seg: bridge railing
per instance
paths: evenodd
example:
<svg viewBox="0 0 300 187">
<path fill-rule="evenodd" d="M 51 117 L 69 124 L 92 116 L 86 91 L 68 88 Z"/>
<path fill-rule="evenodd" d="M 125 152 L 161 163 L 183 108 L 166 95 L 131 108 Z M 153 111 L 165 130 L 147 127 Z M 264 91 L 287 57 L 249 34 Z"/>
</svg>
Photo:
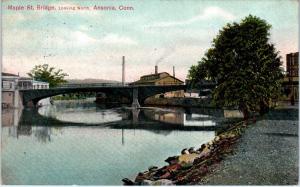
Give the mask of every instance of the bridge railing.
<svg viewBox="0 0 300 187">
<path fill-rule="evenodd" d="M 67 84 L 62 84 L 57 87 L 54 88 L 73 88 L 88 87 L 108 87 L 123 86 L 128 86 L 128 84 L 127 83 L 123 85 L 122 83 L 87 83 L 83 84 L 73 83 L 65 83 Z"/>
</svg>

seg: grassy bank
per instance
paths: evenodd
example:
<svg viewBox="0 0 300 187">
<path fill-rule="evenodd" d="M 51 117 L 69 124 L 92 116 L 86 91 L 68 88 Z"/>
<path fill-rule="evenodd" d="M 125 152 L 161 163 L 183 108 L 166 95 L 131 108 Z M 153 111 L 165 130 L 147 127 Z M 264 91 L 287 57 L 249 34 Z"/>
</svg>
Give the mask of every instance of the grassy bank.
<svg viewBox="0 0 300 187">
<path fill-rule="evenodd" d="M 64 94 L 51 97 L 54 100 L 72 100 L 85 99 L 93 97 L 95 97 L 95 94 L 93 93 L 72 93 L 68 94 Z"/>
</svg>

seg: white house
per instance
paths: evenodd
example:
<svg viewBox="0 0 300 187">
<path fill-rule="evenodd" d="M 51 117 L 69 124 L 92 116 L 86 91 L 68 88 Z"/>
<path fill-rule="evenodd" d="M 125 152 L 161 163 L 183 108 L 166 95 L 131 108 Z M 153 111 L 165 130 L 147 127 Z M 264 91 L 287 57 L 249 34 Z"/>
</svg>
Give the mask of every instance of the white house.
<svg viewBox="0 0 300 187">
<path fill-rule="evenodd" d="M 49 83 L 40 81 L 33 80 L 32 78 L 26 77 L 19 77 L 19 75 L 12 74 L 10 73 L 6 73 L 2 72 L 2 107 L 5 108 L 17 108 L 21 107 L 21 100 L 19 94 L 19 90 L 38 89 L 49 89 Z M 42 100 L 37 104 L 42 105 L 50 104 L 50 100 L 51 99 L 47 98 Z"/>
<path fill-rule="evenodd" d="M 13 108 L 13 107 L 17 108 L 19 104 L 18 85 L 18 80 L 19 76 L 14 74 L 7 73 L 3 73 L 2 71 L 2 107 L 5 108 Z"/>
</svg>

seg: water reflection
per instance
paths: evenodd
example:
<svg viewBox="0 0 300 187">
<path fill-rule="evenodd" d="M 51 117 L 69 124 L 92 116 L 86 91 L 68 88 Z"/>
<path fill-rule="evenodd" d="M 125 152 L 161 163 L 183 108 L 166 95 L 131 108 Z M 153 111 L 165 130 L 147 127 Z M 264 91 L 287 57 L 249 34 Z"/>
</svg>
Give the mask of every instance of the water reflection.
<svg viewBox="0 0 300 187">
<path fill-rule="evenodd" d="M 216 129 L 220 127 L 225 120 L 222 111 L 209 111 L 201 109 L 161 108 L 145 108 L 133 110 L 125 106 L 111 107 L 97 105 L 93 103 L 56 103 L 55 105 L 42 107 L 37 110 L 7 111 L 2 113 L 3 126 L 2 131 L 2 178 L 4 184 L 58 184 L 69 185 L 73 184 L 84 185 L 120 185 L 122 178 L 135 176 L 138 171 L 145 170 L 150 165 L 162 166 L 168 156 L 178 154 L 183 147 L 198 147 L 203 143 L 207 142 L 214 138 Z"/>
<path fill-rule="evenodd" d="M 1 117 L 2 121 L 2 126 L 18 126 L 19 121 L 22 114 L 22 110 L 16 109 L 2 109 Z"/>
<path fill-rule="evenodd" d="M 166 136 L 175 130 L 188 131 L 216 131 L 220 128 L 224 128 L 223 124 L 227 121 L 224 117 L 224 113 L 222 110 L 212 109 L 211 110 L 196 108 L 190 108 L 186 109 L 180 108 L 169 108 L 145 107 L 141 109 L 135 109 L 125 106 L 114 106 L 98 105 L 92 102 L 59 102 L 54 105 L 49 105 L 42 107 L 37 110 L 32 109 L 18 110 L 2 110 L 2 121 L 3 127 L 8 127 L 7 132 L 9 136 L 18 138 L 20 136 L 30 136 L 33 134 L 36 139 L 40 142 L 50 142 L 53 129 L 55 127 L 56 132 L 60 130 L 63 134 L 62 128 L 66 126 L 78 126 L 82 127 L 95 126 L 99 128 L 106 128 L 119 129 L 122 131 L 121 136 L 123 146 L 125 143 L 125 130 L 144 129 L 156 134 L 160 134 Z"/>
<path fill-rule="evenodd" d="M 2 112 L 2 123 L 4 127 L 9 126 L 8 132 L 9 136 L 15 137 L 24 136 L 29 136 L 33 134 L 40 142 L 50 142 L 51 140 L 52 127 L 59 129 L 65 126 L 82 126 L 80 127 L 96 126 L 100 128 L 122 129 L 122 144 L 124 144 L 124 129 L 144 129 L 157 134 L 166 135 L 170 134 L 173 130 L 190 131 L 216 131 L 226 121 L 221 110 L 205 110 L 194 108 L 187 109 L 179 108 L 168 108 L 146 107 L 139 109 L 133 109 L 125 106 L 114 108 L 96 104 L 91 102 L 86 103 L 74 102 L 66 103 L 62 102 L 55 105 L 49 105 L 42 107 L 37 110 L 33 109 L 26 109 L 22 111 L 18 110 L 6 110 Z"/>
<path fill-rule="evenodd" d="M 22 110 L 14 109 L 7 109 L 2 112 L 2 135 L 7 135 L 5 136 L 13 137 L 18 139 L 21 136 L 30 136 L 34 135 L 39 142 L 44 142 L 42 143 L 50 142 L 51 140 L 52 128 L 51 128 L 47 126 L 43 126 L 25 125 L 17 125 L 20 123 L 22 124 L 22 121 L 20 121 L 22 114 Z M 56 127 L 56 129 L 61 129 L 61 127 Z"/>
</svg>

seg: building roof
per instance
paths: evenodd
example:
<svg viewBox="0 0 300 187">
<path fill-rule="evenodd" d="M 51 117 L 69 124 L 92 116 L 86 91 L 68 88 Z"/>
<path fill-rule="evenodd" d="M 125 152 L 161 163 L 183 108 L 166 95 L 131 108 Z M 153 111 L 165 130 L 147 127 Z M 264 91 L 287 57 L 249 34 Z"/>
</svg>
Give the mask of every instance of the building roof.
<svg viewBox="0 0 300 187">
<path fill-rule="evenodd" d="M 161 72 L 159 73 L 158 73 L 154 74 L 156 73 L 152 74 L 144 75 L 139 78 L 141 79 L 146 77 L 159 76 L 162 74 L 167 74 L 169 77 L 170 74 L 166 72 Z"/>
<path fill-rule="evenodd" d="M 47 82 L 40 81 L 34 80 L 33 80 L 33 83 L 39 83 L 46 84 L 50 84 Z"/>
<path fill-rule="evenodd" d="M 150 74 L 142 76 L 141 76 L 140 80 L 130 83 L 133 84 L 152 84 L 167 77 L 170 77 L 180 82 L 184 83 L 184 82 L 180 80 L 175 77 L 170 75 L 170 74 L 166 72 L 162 72 L 160 73 L 154 74 Z M 146 77 L 155 77 L 155 78 L 147 80 L 143 79 L 144 78 Z M 163 73 L 167 74 L 167 76 L 161 77 L 158 75 L 165 74 Z"/>
<path fill-rule="evenodd" d="M 2 76 L 13 76 L 17 77 L 19 76 L 14 74 L 2 72 Z"/>
<path fill-rule="evenodd" d="M 20 76 L 19 81 L 22 80 L 20 81 L 24 80 L 28 80 L 32 81 L 33 79 L 34 78 L 26 77 L 21 77 Z"/>
<path fill-rule="evenodd" d="M 293 52 L 295 53 L 290 53 L 286 55 L 299 55 L 299 52 Z"/>
</svg>

